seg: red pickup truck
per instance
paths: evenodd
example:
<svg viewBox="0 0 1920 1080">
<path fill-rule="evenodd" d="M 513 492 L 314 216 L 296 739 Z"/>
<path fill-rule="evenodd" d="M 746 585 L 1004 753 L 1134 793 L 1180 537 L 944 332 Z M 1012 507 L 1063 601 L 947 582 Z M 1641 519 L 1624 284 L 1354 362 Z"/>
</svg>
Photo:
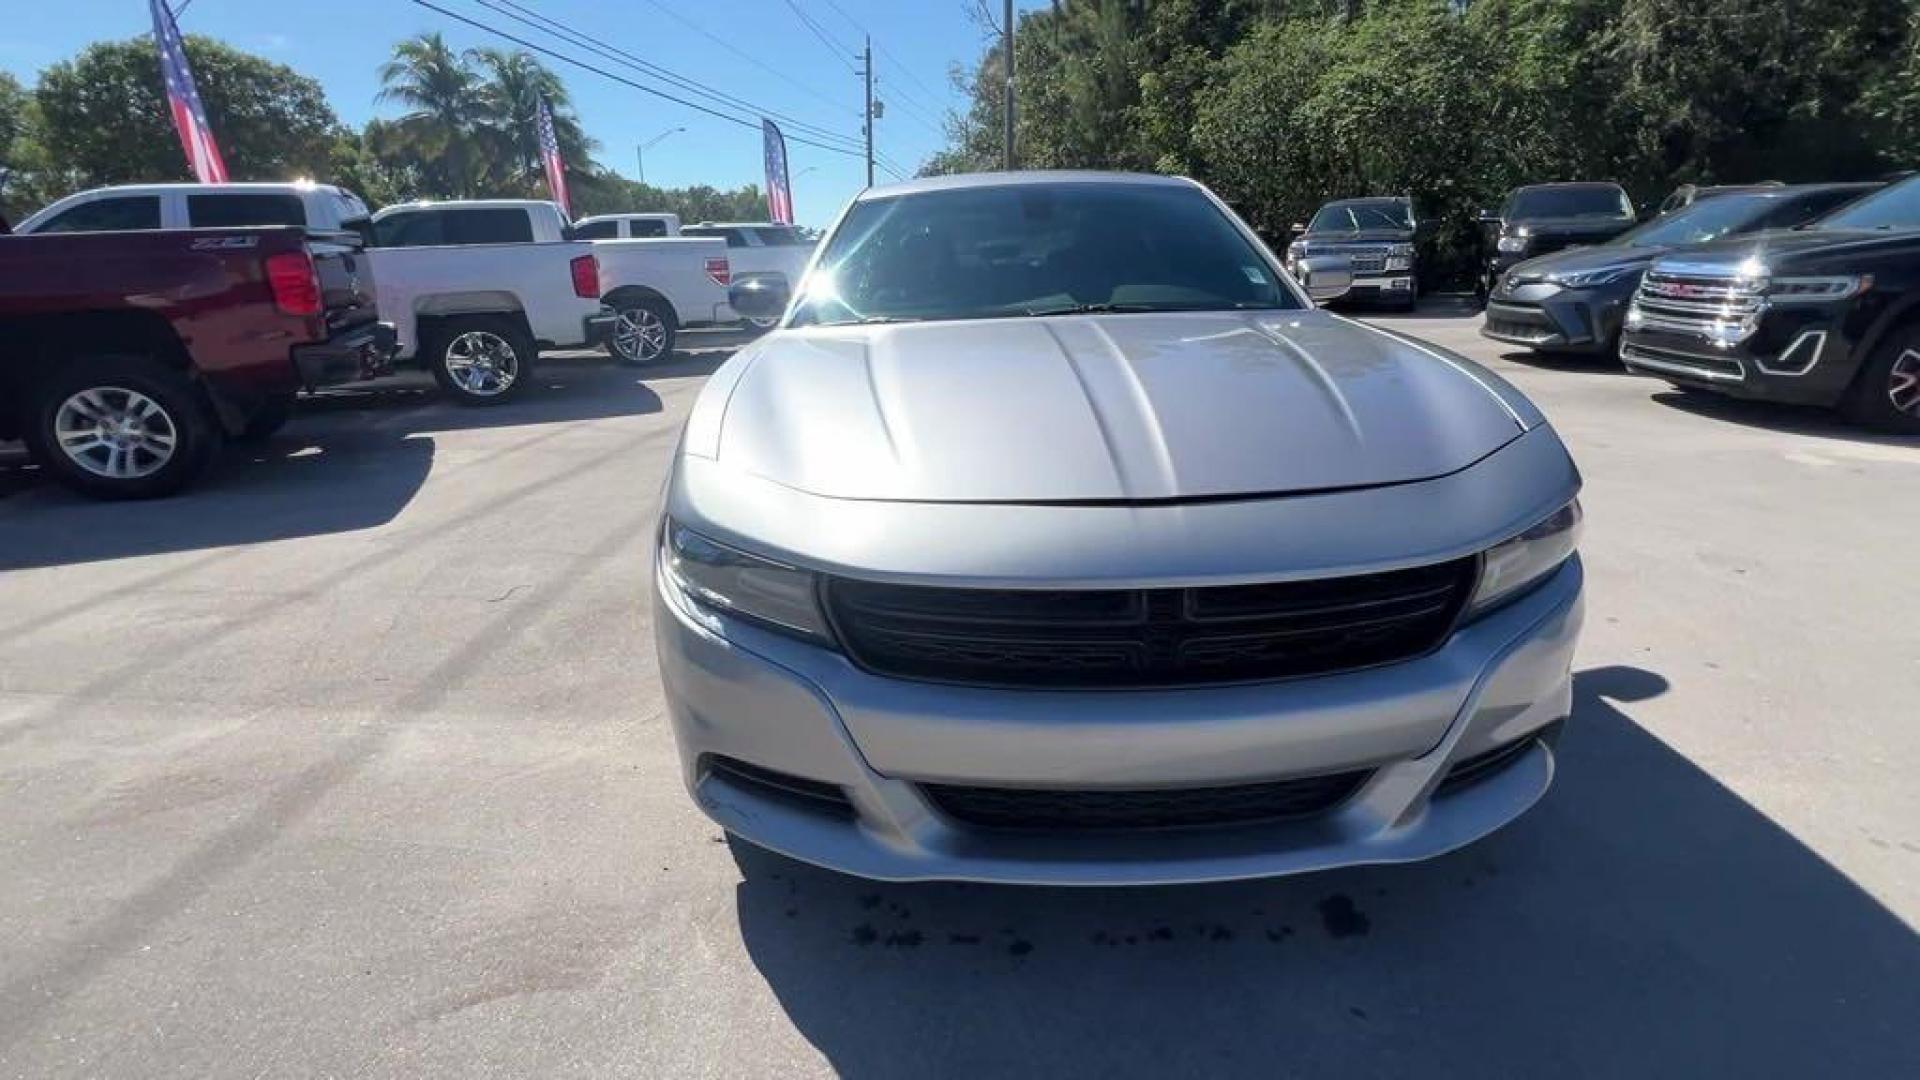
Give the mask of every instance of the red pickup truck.
<svg viewBox="0 0 1920 1080">
<path fill-rule="evenodd" d="M 0 439 L 20 438 L 50 475 L 85 493 L 115 499 L 171 494 L 200 476 L 224 440 L 265 436 L 284 423 L 297 390 L 382 375 L 394 351 L 394 329 L 377 318 L 371 272 L 355 237 L 278 227 L 0 236 Z"/>
</svg>

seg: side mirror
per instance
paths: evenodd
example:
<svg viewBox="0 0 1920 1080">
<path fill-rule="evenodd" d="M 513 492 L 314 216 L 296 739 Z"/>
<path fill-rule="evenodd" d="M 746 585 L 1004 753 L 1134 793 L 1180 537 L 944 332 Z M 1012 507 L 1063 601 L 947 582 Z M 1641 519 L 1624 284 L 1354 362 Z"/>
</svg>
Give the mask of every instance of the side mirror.
<svg viewBox="0 0 1920 1080">
<path fill-rule="evenodd" d="M 1482 224 L 1499 224 L 1502 220 L 1497 213 L 1483 209 L 1479 211 L 1477 220 Z"/>
<path fill-rule="evenodd" d="M 1289 230 L 1290 234 L 1298 236 L 1306 231 L 1306 226 L 1304 223 L 1296 222 L 1290 225 Z"/>
<path fill-rule="evenodd" d="M 783 315 L 791 298 L 790 288 L 781 277 L 754 276 L 736 279 L 729 289 L 729 304 L 741 318 L 761 320 L 776 319 Z"/>
<path fill-rule="evenodd" d="M 1318 256 L 1304 259 L 1299 262 L 1297 271 L 1300 282 L 1307 290 L 1310 297 L 1317 302 L 1336 300 L 1346 295 L 1352 289 L 1353 277 L 1350 260 L 1341 256 Z"/>
</svg>

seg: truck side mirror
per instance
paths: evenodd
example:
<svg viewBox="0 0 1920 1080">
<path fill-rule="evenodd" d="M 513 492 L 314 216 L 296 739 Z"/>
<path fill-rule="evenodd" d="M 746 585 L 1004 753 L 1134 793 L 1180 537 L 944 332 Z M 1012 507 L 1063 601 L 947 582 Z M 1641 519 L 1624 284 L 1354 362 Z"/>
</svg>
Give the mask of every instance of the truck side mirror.
<svg viewBox="0 0 1920 1080">
<path fill-rule="evenodd" d="M 1304 223 L 1297 222 L 1290 224 L 1289 231 L 1291 235 L 1302 235 L 1306 230 L 1306 226 Z"/>
<path fill-rule="evenodd" d="M 752 276 L 736 280 L 729 288 L 729 304 L 741 318 L 760 320 L 777 319 L 783 315 L 791 298 L 790 288 L 782 278 L 764 276 Z"/>
<path fill-rule="evenodd" d="M 1311 298 L 1317 302 L 1335 300 L 1346 295 L 1352 289 L 1353 277 L 1350 260 L 1343 256 L 1319 256 L 1302 259 L 1297 265 L 1297 276 Z"/>
</svg>

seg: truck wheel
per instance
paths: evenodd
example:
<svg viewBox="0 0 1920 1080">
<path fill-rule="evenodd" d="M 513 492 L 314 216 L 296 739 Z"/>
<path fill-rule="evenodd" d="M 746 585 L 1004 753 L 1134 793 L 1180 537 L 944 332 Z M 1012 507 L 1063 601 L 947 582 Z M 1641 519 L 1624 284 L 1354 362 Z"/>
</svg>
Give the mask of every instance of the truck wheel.
<svg viewBox="0 0 1920 1080">
<path fill-rule="evenodd" d="M 295 398 L 289 395 L 272 397 L 262 402 L 249 418 L 243 428 L 229 437 L 231 441 L 241 443 L 257 443 L 266 441 L 284 427 L 291 417 Z"/>
<path fill-rule="evenodd" d="M 670 308 L 660 300 L 650 299 L 622 300 L 615 305 L 616 323 L 608 343 L 610 353 L 617 362 L 629 366 L 644 366 L 671 357 L 677 337 L 676 320 Z"/>
<path fill-rule="evenodd" d="M 461 405 L 497 405 L 521 394 L 531 382 L 536 345 L 512 320 L 491 316 L 454 318 L 443 323 L 433 337 L 428 363 L 436 382 Z"/>
<path fill-rule="evenodd" d="M 1911 324 L 1894 332 L 1878 349 L 1857 376 L 1843 405 L 1844 414 L 1854 422 L 1902 435 L 1920 435 L 1920 324 Z"/>
<path fill-rule="evenodd" d="M 77 491 L 100 498 L 123 499 L 151 498 L 173 494 L 199 477 L 211 461 L 221 436 L 217 424 L 198 388 L 184 375 L 147 356 L 118 355 L 80 358 L 64 364 L 36 385 L 27 437 L 34 456 L 57 480 Z"/>
</svg>

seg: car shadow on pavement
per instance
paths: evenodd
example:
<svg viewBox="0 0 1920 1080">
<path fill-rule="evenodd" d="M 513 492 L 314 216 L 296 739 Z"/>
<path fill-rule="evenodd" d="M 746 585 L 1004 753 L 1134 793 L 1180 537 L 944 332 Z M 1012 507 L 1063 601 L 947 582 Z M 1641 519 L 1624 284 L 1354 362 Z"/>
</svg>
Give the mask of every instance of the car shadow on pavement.
<svg viewBox="0 0 1920 1080">
<path fill-rule="evenodd" d="M 1651 394 L 1652 400 L 1682 412 L 1706 418 L 1772 431 L 1866 444 L 1920 448 L 1920 437 L 1893 435 L 1851 424 L 1835 412 L 1808 407 L 1736 399 L 1706 391 L 1684 391 L 1673 388 Z"/>
<path fill-rule="evenodd" d="M 1421 297 L 1413 311 L 1400 310 L 1376 303 L 1350 302 L 1334 302 L 1333 308 L 1337 313 L 1351 317 L 1385 321 L 1477 318 L 1481 312 L 1480 305 L 1468 294 L 1430 294 Z"/>
<path fill-rule="evenodd" d="M 1611 1076 L 1898 1075 L 1920 1058 L 1920 945 L 1914 931 L 1822 858 L 1634 722 L 1623 707 L 1665 692 L 1666 680 L 1648 671 L 1616 666 L 1579 673 L 1555 790 L 1523 820 L 1469 849 L 1420 865 L 1356 869 L 1266 882 L 1169 888 L 1061 889 L 867 883 L 804 866 L 736 841 L 738 913 L 748 952 L 796 1027 L 844 1076 Z"/>
<path fill-rule="evenodd" d="M 1586 353 L 1542 351 L 1521 348 L 1504 351 L 1499 354 L 1501 360 L 1542 370 L 1581 376 L 1597 376 L 1632 379 L 1644 377 L 1626 369 L 1616 355 L 1610 353 L 1602 355 Z"/>
<path fill-rule="evenodd" d="M 638 371 L 600 362 L 543 362 L 539 386 L 523 398 L 494 407 L 466 408 L 441 399 L 433 388 L 404 385 L 333 391 L 302 400 L 287 428 L 259 445 L 230 445 L 198 487 L 168 499 L 139 502 L 100 502 L 66 491 L 23 463 L 0 467 L 0 540 L 0 571 L 86 562 L 347 532 L 380 526 L 393 519 L 416 496 L 436 463 L 435 434 L 484 428 L 543 427 L 490 454 L 562 435 L 564 422 L 660 413 L 663 402 L 647 382 L 709 373 L 719 360 L 696 356 Z"/>
</svg>

